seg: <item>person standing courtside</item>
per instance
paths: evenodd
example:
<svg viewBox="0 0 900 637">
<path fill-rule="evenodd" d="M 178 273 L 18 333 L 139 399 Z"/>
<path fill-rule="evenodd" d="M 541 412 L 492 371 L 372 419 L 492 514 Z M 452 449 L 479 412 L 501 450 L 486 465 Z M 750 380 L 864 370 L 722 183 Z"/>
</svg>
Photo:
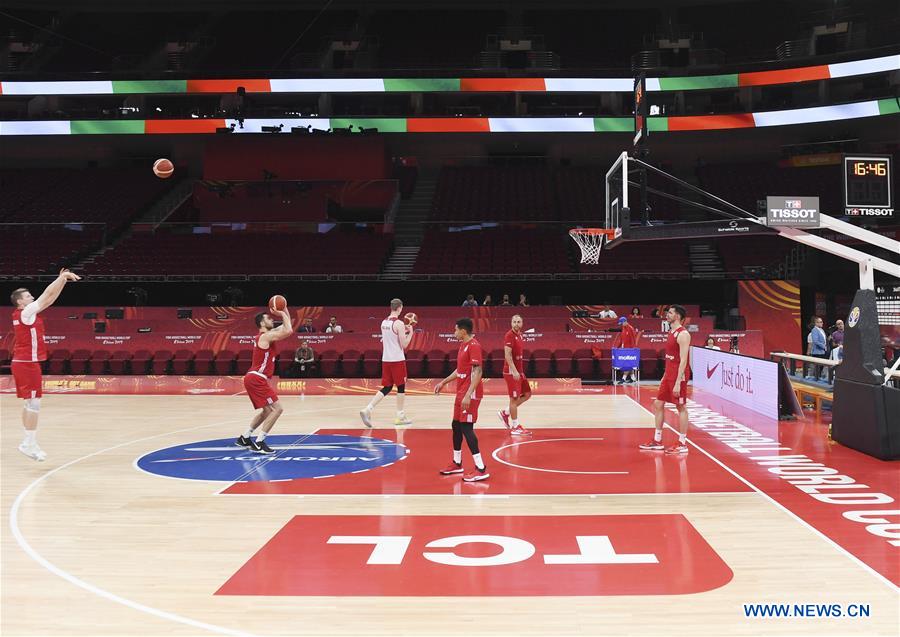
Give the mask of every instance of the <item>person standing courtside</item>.
<svg viewBox="0 0 900 637">
<path fill-rule="evenodd" d="M 508 410 L 501 409 L 497 414 L 511 435 L 531 435 L 530 431 L 521 426 L 518 417 L 518 408 L 532 396 L 530 385 L 524 370 L 524 339 L 522 334 L 523 324 L 522 315 L 516 314 L 511 317 L 511 328 L 504 337 L 504 357 L 503 376 L 507 386 L 509 399 Z"/>
<path fill-rule="evenodd" d="M 369 428 L 373 427 L 372 415 L 375 408 L 391 391 L 393 387 L 397 386 L 397 409 L 394 425 L 409 425 L 413 423 L 405 414 L 405 386 L 407 375 L 405 351 L 413 338 L 413 325 L 405 325 L 400 316 L 403 310 L 403 303 L 399 298 L 391 299 L 389 316 L 381 322 L 381 329 L 383 349 L 382 364 L 382 388 L 376 392 L 366 407 L 359 412 L 362 422 Z"/>
<path fill-rule="evenodd" d="M 488 479 L 490 475 L 482 458 L 474 429 L 478 416 L 478 409 L 483 396 L 481 384 L 482 376 L 483 351 L 481 345 L 473 335 L 473 321 L 469 317 L 456 320 L 454 335 L 460 343 L 457 358 L 457 367 L 449 376 L 436 384 L 434 393 L 439 394 L 444 386 L 455 379 L 457 380 L 452 423 L 452 462 L 438 473 L 442 475 L 462 474 L 462 442 L 464 437 L 473 457 L 476 470 L 463 474 L 463 481 L 474 482 Z"/>
<path fill-rule="evenodd" d="M 665 350 L 665 369 L 653 407 L 655 422 L 654 439 L 648 443 L 641 444 L 639 449 L 656 451 L 665 450 L 665 454 L 688 454 L 687 437 L 689 423 L 686 402 L 687 383 L 691 373 L 689 362 L 691 337 L 682 324 L 686 316 L 686 310 L 681 305 L 670 305 L 666 312 L 666 320 L 671 326 Z M 679 436 L 678 443 L 667 448 L 662 443 L 665 403 L 674 403 L 679 417 Z"/>
<path fill-rule="evenodd" d="M 44 321 L 38 314 L 54 304 L 67 282 L 80 280 L 79 276 L 63 268 L 57 277 L 36 300 L 27 288 L 18 288 L 11 293 L 11 302 L 16 309 L 12 312 L 14 340 L 11 370 L 15 383 L 17 397 L 25 400 L 22 416 L 24 431 L 24 439 L 18 448 L 21 453 L 37 461 L 44 461 L 47 456 L 37 443 L 36 437 L 42 392 L 42 376 L 40 363 L 47 360 L 47 351 L 44 339 Z"/>
</svg>

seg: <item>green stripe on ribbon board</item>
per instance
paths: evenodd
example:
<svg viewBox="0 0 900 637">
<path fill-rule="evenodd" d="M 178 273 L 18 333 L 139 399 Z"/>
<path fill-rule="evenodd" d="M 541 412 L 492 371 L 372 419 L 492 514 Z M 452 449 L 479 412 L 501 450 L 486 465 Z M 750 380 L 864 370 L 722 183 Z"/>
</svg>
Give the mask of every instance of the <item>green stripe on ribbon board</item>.
<svg viewBox="0 0 900 637">
<path fill-rule="evenodd" d="M 624 117 L 626 118 L 604 117 L 606 118 L 594 118 L 594 128 L 595 132 L 633 132 L 634 128 L 634 122 L 633 118 Z"/>
<path fill-rule="evenodd" d="M 355 133 L 361 128 L 377 128 L 379 132 L 404 133 L 407 131 L 407 123 L 405 118 L 331 118 L 331 126 L 333 129 L 346 128 L 353 124 Z"/>
<path fill-rule="evenodd" d="M 410 78 L 390 79 L 384 78 L 384 86 L 386 92 L 425 92 L 460 91 L 460 78 Z"/>
<path fill-rule="evenodd" d="M 900 113 L 900 99 L 896 98 L 888 98 L 877 100 L 880 115 L 886 115 Z"/>
<path fill-rule="evenodd" d="M 71 122 L 71 134 L 75 135 L 84 134 L 143 134 L 145 130 L 144 120 L 97 121 L 91 121 L 81 120 Z"/>
<path fill-rule="evenodd" d="M 671 91 L 728 88 L 733 88 L 738 87 L 738 74 L 727 74 L 723 75 L 686 77 L 659 78 L 661 91 Z"/>
<path fill-rule="evenodd" d="M 127 81 L 113 81 L 113 92 L 126 94 L 179 93 L 186 93 L 187 89 L 187 80 L 179 80 L 149 80 Z"/>
</svg>

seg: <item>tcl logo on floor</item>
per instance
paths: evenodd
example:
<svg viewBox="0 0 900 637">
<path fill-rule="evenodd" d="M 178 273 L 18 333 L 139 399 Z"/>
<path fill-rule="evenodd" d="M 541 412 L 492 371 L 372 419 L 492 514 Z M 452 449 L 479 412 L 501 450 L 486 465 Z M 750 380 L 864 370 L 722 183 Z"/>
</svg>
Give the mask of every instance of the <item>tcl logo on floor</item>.
<svg viewBox="0 0 900 637">
<path fill-rule="evenodd" d="M 720 587 L 732 580 L 731 570 L 682 514 L 652 515 L 555 516 L 296 516 L 216 592 L 222 595 L 331 596 L 570 596 L 698 593 Z"/>
</svg>

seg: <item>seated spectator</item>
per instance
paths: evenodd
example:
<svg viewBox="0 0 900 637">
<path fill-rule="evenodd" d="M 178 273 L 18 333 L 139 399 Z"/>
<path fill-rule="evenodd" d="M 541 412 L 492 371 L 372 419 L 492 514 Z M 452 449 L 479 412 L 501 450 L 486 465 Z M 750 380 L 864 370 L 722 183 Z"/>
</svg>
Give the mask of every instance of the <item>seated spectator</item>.
<svg viewBox="0 0 900 637">
<path fill-rule="evenodd" d="M 510 299 L 508 294 L 504 294 L 501 301 L 500 306 L 511 306 L 511 304 Z"/>
<path fill-rule="evenodd" d="M 314 351 L 307 341 L 303 341 L 300 347 L 296 349 L 292 369 L 296 377 L 306 377 L 311 376 L 316 363 Z"/>
<path fill-rule="evenodd" d="M 639 307 L 637 306 L 633 306 L 630 313 L 630 319 L 642 319 L 643 317 Z"/>
<path fill-rule="evenodd" d="M 466 298 L 464 302 L 462 303 L 462 307 L 477 307 L 478 303 L 475 299 L 473 294 L 469 294 Z"/>
<path fill-rule="evenodd" d="M 610 308 L 608 304 L 602 306 L 600 311 L 597 315 L 598 318 L 603 319 L 614 319 L 618 318 L 617 313 Z"/>
<path fill-rule="evenodd" d="M 300 326 L 297 331 L 300 333 L 314 333 L 318 330 L 313 326 L 311 318 L 305 318 Z"/>
<path fill-rule="evenodd" d="M 482 306 L 492 306 L 493 302 L 490 294 L 487 294 L 484 299 L 482 303 Z"/>
<path fill-rule="evenodd" d="M 654 308 L 651 313 L 651 318 L 660 318 L 659 308 Z"/>
<path fill-rule="evenodd" d="M 327 333 L 343 333 L 343 328 L 337 322 L 336 316 L 331 316 L 329 322 L 324 331 Z"/>
<path fill-rule="evenodd" d="M 520 294 L 518 304 L 518 306 L 523 307 L 528 307 L 529 305 L 525 294 Z"/>
<path fill-rule="evenodd" d="M 706 340 L 705 348 L 715 350 L 722 350 L 716 343 L 715 339 L 710 335 Z"/>
</svg>

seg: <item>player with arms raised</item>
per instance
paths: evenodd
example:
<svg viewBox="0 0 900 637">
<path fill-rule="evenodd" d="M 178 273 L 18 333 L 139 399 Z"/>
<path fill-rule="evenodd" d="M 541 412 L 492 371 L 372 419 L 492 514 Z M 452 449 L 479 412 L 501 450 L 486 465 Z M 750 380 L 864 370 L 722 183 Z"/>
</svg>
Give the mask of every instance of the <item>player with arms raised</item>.
<svg viewBox="0 0 900 637">
<path fill-rule="evenodd" d="M 687 454 L 689 449 L 686 440 L 689 424 L 686 403 L 687 382 L 690 378 L 691 372 L 689 361 L 691 337 L 682 324 L 686 315 L 685 307 L 678 305 L 670 305 L 665 316 L 671 327 L 668 337 L 665 352 L 665 369 L 653 407 L 655 419 L 655 431 L 653 441 L 640 445 L 640 449 L 657 451 L 665 449 L 666 454 Z M 665 448 L 662 442 L 662 437 L 665 407 L 666 402 L 675 404 L 679 418 L 679 439 L 677 444 Z"/>
<path fill-rule="evenodd" d="M 283 411 L 279 398 L 268 381 L 273 377 L 276 352 L 274 343 L 293 335 L 291 317 L 285 303 L 280 310 L 270 307 L 268 312 L 258 313 L 254 319 L 259 331 L 253 340 L 253 351 L 250 369 L 242 381 L 255 410 L 261 410 L 252 420 L 247 431 L 236 440 L 235 445 L 251 449 L 254 453 L 271 454 L 275 452 L 264 441 Z M 282 320 L 282 325 L 276 328 L 271 314 L 278 314 Z M 279 300 L 284 301 L 283 297 L 272 297 Z M 258 431 L 255 440 L 251 437 Z"/>
<path fill-rule="evenodd" d="M 531 432 L 520 425 L 518 419 L 518 407 L 531 398 L 531 389 L 524 372 L 524 339 L 522 334 L 523 324 L 522 315 L 516 314 L 511 317 L 511 328 L 504 337 L 504 357 L 503 376 L 507 386 L 509 399 L 509 405 L 508 410 L 501 409 L 497 414 L 511 435 L 530 435 Z"/>
<path fill-rule="evenodd" d="M 405 317 L 408 325 L 400 317 L 403 310 L 403 302 L 396 297 L 390 301 L 390 314 L 381 324 L 383 350 L 382 363 L 382 388 L 376 392 L 366 407 L 359 412 L 363 423 L 369 428 L 373 427 L 372 413 L 379 402 L 390 393 L 393 387 L 397 386 L 397 409 L 394 425 L 409 425 L 413 422 L 406 417 L 404 409 L 405 397 L 405 384 L 407 376 L 405 353 L 412 339 L 416 318 L 415 314 L 409 312 Z"/>
<path fill-rule="evenodd" d="M 11 370 L 15 383 L 17 397 L 25 400 L 22 416 L 24 431 L 24 439 L 17 449 L 28 457 L 38 461 L 45 461 L 46 453 L 37 445 L 36 436 L 42 391 L 42 376 L 40 362 L 47 360 L 47 351 L 44 339 L 45 329 L 43 319 L 37 315 L 54 304 L 67 282 L 80 280 L 79 276 L 66 269 L 62 269 L 57 279 L 52 282 L 36 300 L 27 288 L 18 288 L 11 293 L 11 301 L 15 309 L 12 313 L 14 340 Z"/>
</svg>

